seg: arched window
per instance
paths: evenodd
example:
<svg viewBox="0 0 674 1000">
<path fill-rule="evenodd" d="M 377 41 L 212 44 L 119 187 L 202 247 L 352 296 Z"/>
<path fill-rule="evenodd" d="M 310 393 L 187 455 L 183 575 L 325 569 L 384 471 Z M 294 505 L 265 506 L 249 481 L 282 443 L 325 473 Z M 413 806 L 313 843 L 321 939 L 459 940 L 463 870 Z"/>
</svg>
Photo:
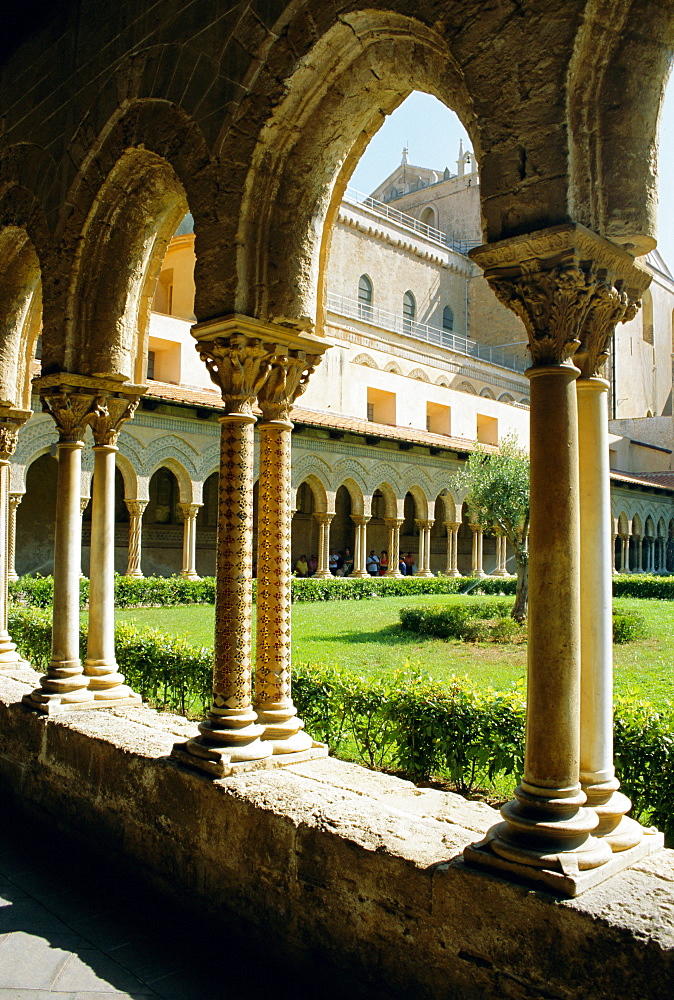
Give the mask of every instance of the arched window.
<svg viewBox="0 0 674 1000">
<path fill-rule="evenodd" d="M 370 320 L 372 316 L 373 288 L 372 281 L 364 274 L 359 277 L 358 292 L 358 306 L 359 316 Z"/>
<path fill-rule="evenodd" d="M 653 315 L 653 308 L 652 297 L 650 291 L 646 290 L 643 295 L 642 318 L 642 336 L 644 341 L 652 346 L 654 342 Z"/>
<path fill-rule="evenodd" d="M 413 293 L 408 290 L 403 294 L 403 329 L 405 333 L 412 333 L 412 324 L 416 315 L 416 302 Z"/>
<path fill-rule="evenodd" d="M 443 310 L 443 319 L 442 323 L 444 331 L 452 332 L 453 330 L 454 319 L 452 310 L 449 306 L 445 306 Z"/>
<path fill-rule="evenodd" d="M 434 209 L 430 206 L 428 206 L 422 211 L 420 219 L 421 223 L 431 228 L 437 228 L 436 223 L 436 214 Z"/>
</svg>

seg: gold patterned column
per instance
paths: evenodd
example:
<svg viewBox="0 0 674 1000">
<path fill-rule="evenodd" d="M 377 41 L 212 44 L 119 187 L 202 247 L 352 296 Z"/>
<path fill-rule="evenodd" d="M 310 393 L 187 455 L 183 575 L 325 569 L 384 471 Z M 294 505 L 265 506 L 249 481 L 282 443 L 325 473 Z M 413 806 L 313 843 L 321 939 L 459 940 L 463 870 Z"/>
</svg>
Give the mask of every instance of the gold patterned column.
<svg viewBox="0 0 674 1000">
<path fill-rule="evenodd" d="M 97 396 L 88 418 L 94 438 L 94 464 L 90 553 L 89 615 L 87 649 L 84 671 L 89 680 L 89 688 L 94 696 L 95 707 L 114 707 L 140 703 L 141 698 L 125 685 L 123 675 L 119 672 L 115 652 L 114 609 L 115 458 L 118 450 L 117 441 L 122 425 L 133 416 L 139 400 L 137 395 L 115 395 L 106 393 Z"/>
<path fill-rule="evenodd" d="M 81 472 L 81 454 L 89 417 L 95 396 L 83 386 L 62 381 L 57 376 L 40 380 L 43 410 L 51 415 L 59 431 L 54 554 L 53 620 L 51 657 L 47 672 L 40 680 L 40 687 L 22 699 L 30 707 L 51 714 L 61 711 L 93 707 L 94 697 L 82 668 L 79 651 L 79 623 L 82 521 L 80 508 Z"/>
<path fill-rule="evenodd" d="M 252 406 L 270 374 L 273 362 L 277 358 L 278 328 L 254 319 L 234 315 L 196 325 L 192 331 L 197 341 L 197 348 L 213 380 L 220 387 L 226 413 L 221 419 L 221 450 L 216 568 L 215 649 L 212 704 L 207 717 L 199 726 L 200 736 L 173 747 L 173 756 L 216 776 L 230 773 L 239 766 L 249 767 L 270 757 L 275 749 L 271 741 L 261 739 L 266 733 L 265 726 L 259 723 L 251 701 L 253 490 L 253 429 L 255 421 Z M 310 340 L 287 332 L 290 349 Z M 260 612 L 260 589 L 264 590 L 263 570 L 258 561 L 258 616 Z M 276 553 L 280 561 L 286 560 L 286 553 Z M 314 338 L 325 349 L 330 343 Z M 290 508 L 289 494 L 286 499 L 288 515 Z M 285 525 L 289 533 L 289 520 L 286 516 Z"/>
<path fill-rule="evenodd" d="M 272 747 L 275 755 L 310 751 L 314 746 L 313 738 L 302 731 L 304 724 L 297 716 L 291 693 L 291 432 L 290 409 L 293 402 L 304 390 L 321 356 L 278 344 L 276 348 L 269 377 L 258 393 L 258 403 L 262 412 L 260 424 L 260 470 L 258 483 L 257 616 L 255 690 L 254 705 L 259 721 L 265 728 L 262 739 Z"/>
<path fill-rule="evenodd" d="M 196 580 L 200 579 L 196 571 L 196 521 L 198 513 L 202 505 L 198 504 L 182 503 L 178 505 L 184 517 L 183 538 L 183 552 L 181 576 L 187 579 Z"/>
<path fill-rule="evenodd" d="M 331 513 L 316 513 L 314 514 L 319 526 L 318 559 L 318 565 L 316 573 L 314 575 L 314 579 L 324 579 L 331 578 L 332 575 L 329 568 L 329 538 L 330 526 L 334 515 Z"/>
<path fill-rule="evenodd" d="M 614 259 L 617 249 L 581 226 L 569 224 L 473 250 L 470 255 L 484 269 L 486 278 L 502 302 L 521 317 L 528 334 L 533 366 L 529 368 L 531 447 L 530 498 L 531 505 L 527 718 L 524 774 L 513 800 L 502 807 L 503 822 L 492 828 L 482 843 L 466 849 L 466 860 L 549 886 L 571 896 L 605 878 L 612 869 L 600 870 L 613 856 L 608 844 L 591 835 L 599 823 L 597 813 L 585 806 L 586 796 L 580 785 L 580 529 L 579 520 L 578 423 L 575 381 L 580 371 L 571 362 L 597 287 L 597 268 L 602 258 Z"/>
<path fill-rule="evenodd" d="M 126 576 L 139 579 L 143 578 L 141 565 L 142 551 L 142 517 L 149 501 L 137 500 L 125 500 L 125 504 L 129 513 L 129 526 L 128 549 Z"/>
<path fill-rule="evenodd" d="M 15 566 L 16 544 L 16 523 L 17 509 L 23 498 L 24 493 L 10 492 L 9 497 L 8 522 L 8 580 L 13 582 L 19 579 Z"/>
<path fill-rule="evenodd" d="M 613 851 L 622 852 L 634 847 L 645 837 L 643 827 L 625 815 L 631 808 L 631 801 L 620 791 L 613 761 L 612 581 L 614 558 L 610 488 L 608 411 L 608 383 L 601 372 L 616 325 L 634 319 L 650 277 L 625 253 L 613 266 L 597 273 L 595 290 L 580 333 L 581 344 L 573 359 L 581 371 L 576 385 L 579 427 L 581 668 L 580 727 L 580 780 L 588 802 L 598 815 L 599 823 L 594 835 L 605 839 Z"/>
<path fill-rule="evenodd" d="M 394 518 L 385 518 L 384 521 L 388 529 L 388 547 L 389 567 L 384 576 L 399 578 L 403 577 L 399 568 L 400 558 L 400 529 L 404 523 L 404 519 Z"/>
</svg>

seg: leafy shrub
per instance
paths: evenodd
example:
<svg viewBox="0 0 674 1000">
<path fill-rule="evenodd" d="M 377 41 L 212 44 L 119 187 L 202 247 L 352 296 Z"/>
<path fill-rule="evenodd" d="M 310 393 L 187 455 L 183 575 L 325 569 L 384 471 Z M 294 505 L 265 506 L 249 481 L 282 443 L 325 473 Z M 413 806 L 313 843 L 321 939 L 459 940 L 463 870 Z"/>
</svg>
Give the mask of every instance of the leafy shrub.
<svg viewBox="0 0 674 1000">
<path fill-rule="evenodd" d="M 616 697 L 614 714 L 614 757 L 618 776 L 622 784 L 622 789 L 630 798 L 633 804 L 632 816 L 646 822 L 651 822 L 666 833 L 670 844 L 674 839 L 674 714 L 671 709 L 666 713 L 657 712 L 647 700 L 634 702 L 624 697 Z"/>
<path fill-rule="evenodd" d="M 648 634 L 647 626 L 645 617 L 637 611 L 614 607 L 612 619 L 613 625 L 613 642 L 617 644 L 623 644 L 646 637 Z"/>
<path fill-rule="evenodd" d="M 640 574 L 625 574 L 613 576 L 613 596 L 617 598 L 625 597 L 636 598 L 646 598 L 670 600 L 674 599 L 674 576 L 664 576 Z"/>
<path fill-rule="evenodd" d="M 131 578 L 115 574 L 115 605 L 119 608 L 174 605 L 213 604 L 215 599 L 215 580 L 211 577 L 198 580 L 189 580 L 179 576 L 162 577 Z M 9 584 L 9 594 L 10 604 L 19 607 L 50 608 L 53 602 L 53 577 L 23 577 Z M 89 591 L 89 580 L 83 577 L 80 582 L 80 609 L 88 607 Z"/>
<path fill-rule="evenodd" d="M 424 635 L 435 636 L 441 638 L 461 638 L 468 641 L 522 642 L 526 640 L 526 628 L 511 619 L 510 614 L 512 606 L 508 600 L 480 601 L 467 596 L 464 600 L 453 602 L 445 607 L 401 609 L 399 613 L 403 628 Z"/>
</svg>

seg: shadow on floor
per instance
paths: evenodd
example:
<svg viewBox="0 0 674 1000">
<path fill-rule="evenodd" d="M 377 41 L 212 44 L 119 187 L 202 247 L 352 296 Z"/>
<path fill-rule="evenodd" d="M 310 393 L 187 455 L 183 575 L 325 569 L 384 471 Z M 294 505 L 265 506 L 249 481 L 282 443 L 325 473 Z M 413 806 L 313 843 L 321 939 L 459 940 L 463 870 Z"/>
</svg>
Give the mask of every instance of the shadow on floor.
<svg viewBox="0 0 674 1000">
<path fill-rule="evenodd" d="M 115 998 L 182 1000 L 199 1000 L 206 996 L 219 1000 L 256 1000 L 273 996 L 275 1000 L 287 1000 L 311 989 L 270 954 L 267 961 L 256 951 L 249 952 L 220 924 L 215 932 L 148 887 L 113 860 L 105 861 L 99 855 L 19 814 L 15 805 L 0 798 L 0 971 L 0 1000 L 99 1000 Z"/>
</svg>

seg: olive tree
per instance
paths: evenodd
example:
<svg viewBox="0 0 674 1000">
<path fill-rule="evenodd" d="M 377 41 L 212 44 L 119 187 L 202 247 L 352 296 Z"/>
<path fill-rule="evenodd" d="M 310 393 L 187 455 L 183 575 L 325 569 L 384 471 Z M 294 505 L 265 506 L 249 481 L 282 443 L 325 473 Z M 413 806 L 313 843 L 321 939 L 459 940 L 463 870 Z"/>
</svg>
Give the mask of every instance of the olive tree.
<svg viewBox="0 0 674 1000">
<path fill-rule="evenodd" d="M 487 533 L 499 530 L 505 535 L 514 552 L 517 574 L 516 598 L 511 617 L 522 623 L 526 618 L 528 593 L 528 540 L 530 513 L 529 506 L 529 459 L 525 450 L 519 446 L 516 435 L 508 435 L 502 440 L 498 452 L 493 453 L 479 447 L 472 452 L 467 463 L 455 476 L 454 485 L 467 490 L 466 502 L 473 519 Z"/>
</svg>

